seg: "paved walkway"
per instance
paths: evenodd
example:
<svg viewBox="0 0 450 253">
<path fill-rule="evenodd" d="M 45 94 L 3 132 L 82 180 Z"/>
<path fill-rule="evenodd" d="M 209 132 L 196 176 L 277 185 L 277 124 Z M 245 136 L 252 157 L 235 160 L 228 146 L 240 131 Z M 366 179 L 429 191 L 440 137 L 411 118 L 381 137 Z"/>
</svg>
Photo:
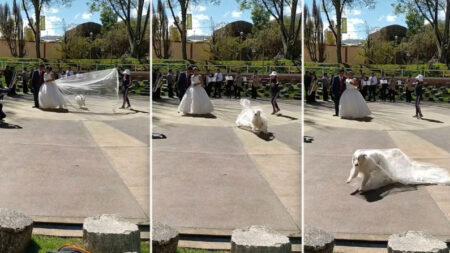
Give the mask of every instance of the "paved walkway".
<svg viewBox="0 0 450 253">
<path fill-rule="evenodd" d="M 33 104 L 31 94 L 16 98 L 5 98 L 4 109 L 7 115 L 6 121 L 0 124 L 0 206 L 20 210 L 40 221 L 65 222 L 81 222 L 86 217 L 106 213 L 115 213 L 133 221 L 141 223 L 149 223 L 149 113 L 148 97 L 132 97 L 133 109 L 141 111 L 117 110 L 118 101 L 103 101 L 88 97 L 86 103 L 90 111 L 83 111 L 73 108 L 67 113 L 50 112 L 32 108 Z"/>
<path fill-rule="evenodd" d="M 422 106 L 424 121 L 412 117 L 415 111 L 413 104 L 369 103 L 373 119 L 369 121 L 344 120 L 334 116 L 333 103 L 322 103 L 316 106 L 306 105 L 305 110 L 305 134 L 316 138 L 313 143 L 305 145 L 305 223 L 336 234 L 338 238 L 371 239 L 387 239 L 388 235 L 408 230 L 424 230 L 450 242 L 450 186 L 389 187 L 365 196 L 359 194 L 351 195 L 358 187 L 359 181 L 349 184 L 345 183 L 350 171 L 352 154 L 356 149 L 379 148 L 400 148 L 411 158 L 420 161 L 432 163 L 450 170 L 450 106 L 427 103 Z"/>
<path fill-rule="evenodd" d="M 214 118 L 206 118 L 182 116 L 177 113 L 177 100 L 166 100 L 153 103 L 153 131 L 165 134 L 167 139 L 153 140 L 153 215 L 154 219 L 167 223 L 184 231 L 203 231 L 207 233 L 228 233 L 233 229 L 256 224 L 269 226 L 287 234 L 299 234 L 301 223 L 301 157 L 300 153 L 301 141 L 301 109 L 300 102 L 280 103 L 282 115 L 268 115 L 269 130 L 274 136 L 274 140 L 265 140 L 250 132 L 236 127 L 234 122 L 241 109 L 238 100 L 217 99 L 213 101 L 215 107 Z M 253 105 L 260 105 L 266 114 L 271 112 L 270 101 L 252 101 Z"/>
</svg>

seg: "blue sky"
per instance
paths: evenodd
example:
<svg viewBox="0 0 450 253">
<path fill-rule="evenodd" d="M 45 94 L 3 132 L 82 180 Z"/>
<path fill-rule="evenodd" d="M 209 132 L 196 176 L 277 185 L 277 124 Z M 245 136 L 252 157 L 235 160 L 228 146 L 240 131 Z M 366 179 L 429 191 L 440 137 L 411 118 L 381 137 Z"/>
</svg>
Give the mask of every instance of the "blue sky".
<svg viewBox="0 0 450 253">
<path fill-rule="evenodd" d="M 89 9 L 87 3 L 89 2 L 85 0 L 73 0 L 70 6 L 67 7 L 59 5 L 53 5 L 45 8 L 43 13 L 46 17 L 46 30 L 42 32 L 42 36 L 51 35 L 62 35 L 63 32 L 62 27 L 63 27 L 62 22 L 64 20 L 68 27 L 90 21 L 99 23 L 99 13 L 89 13 Z M 12 4 L 12 0 L 0 0 L 2 4 L 6 3 Z M 24 13 L 23 14 L 23 18 L 26 25 L 29 24 Z M 21 2 L 20 0 L 17 2 Z"/>
<path fill-rule="evenodd" d="M 365 39 L 367 35 L 366 31 L 368 27 L 371 32 L 386 26 L 396 24 L 406 26 L 404 15 L 400 14 L 396 15 L 392 6 L 393 0 L 381 0 L 376 3 L 375 8 L 371 9 L 363 5 L 357 5 L 345 10 L 344 17 L 347 17 L 348 27 L 348 33 L 343 35 L 343 39 Z M 308 7 L 311 11 L 312 5 L 312 0 L 305 0 L 305 3 Z M 323 18 L 324 24 L 327 28 L 328 23 L 324 12 L 322 16 Z M 317 5 L 323 2 L 320 0 L 316 0 Z"/>
<path fill-rule="evenodd" d="M 217 26 L 239 20 L 243 20 L 251 22 L 251 15 L 249 10 L 245 10 L 241 11 L 238 3 L 234 0 L 222 0 L 220 4 L 216 5 L 210 4 L 210 1 L 205 0 L 200 2 L 199 4 L 190 6 L 188 13 L 192 13 L 193 17 L 193 29 L 188 31 L 188 36 L 193 35 L 210 35 L 212 31 L 211 30 L 211 24 L 210 20 L 212 17 L 213 23 Z M 169 19 L 169 23 L 172 24 L 173 20 L 172 15 L 169 9 L 166 10 Z M 179 9 L 174 13 L 179 16 Z M 157 2 L 156 0 L 153 0 L 153 4 Z"/>
</svg>

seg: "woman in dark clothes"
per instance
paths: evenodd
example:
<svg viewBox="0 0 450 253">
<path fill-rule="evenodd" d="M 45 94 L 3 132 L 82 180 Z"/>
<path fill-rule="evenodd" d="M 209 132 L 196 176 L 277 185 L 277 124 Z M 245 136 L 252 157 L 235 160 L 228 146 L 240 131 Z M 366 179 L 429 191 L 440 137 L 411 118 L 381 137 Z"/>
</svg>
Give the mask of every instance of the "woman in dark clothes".
<svg viewBox="0 0 450 253">
<path fill-rule="evenodd" d="M 273 109 L 272 115 L 280 111 L 279 107 L 277 103 L 277 100 L 280 92 L 278 79 L 277 74 L 277 72 L 273 71 L 270 75 L 270 86 L 272 98 L 271 101 Z"/>
<path fill-rule="evenodd" d="M 419 118 L 417 119 L 422 119 L 423 117 L 420 106 L 420 102 L 422 98 L 423 92 L 423 77 L 422 75 L 418 75 L 416 78 L 417 83 L 415 89 L 416 98 L 415 105 L 416 109 L 416 113 L 415 117 Z"/>
<path fill-rule="evenodd" d="M 129 102 L 128 94 L 131 82 L 130 71 L 131 70 L 127 69 L 122 73 L 123 75 L 122 87 L 123 97 L 123 104 L 121 108 L 125 108 L 125 103 L 127 103 L 127 108 L 131 107 L 130 100 Z"/>
</svg>

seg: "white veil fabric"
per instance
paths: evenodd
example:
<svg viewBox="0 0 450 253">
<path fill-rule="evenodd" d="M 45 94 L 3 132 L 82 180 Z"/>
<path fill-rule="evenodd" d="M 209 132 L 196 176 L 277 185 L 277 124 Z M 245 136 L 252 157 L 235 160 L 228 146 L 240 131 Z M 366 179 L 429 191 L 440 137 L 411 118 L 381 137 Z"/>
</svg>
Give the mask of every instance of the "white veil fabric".
<svg viewBox="0 0 450 253">
<path fill-rule="evenodd" d="M 370 174 L 369 180 L 364 188 L 367 190 L 372 190 L 397 182 L 406 185 L 431 184 L 450 185 L 450 174 L 446 169 L 438 167 L 434 165 L 420 162 L 412 160 L 404 153 L 399 149 L 395 148 L 393 149 L 371 149 L 357 150 L 353 156 L 353 162 L 359 160 L 359 166 L 364 166 L 365 168 L 369 168 Z M 374 165 L 376 166 L 370 166 L 367 162 Z M 363 163 L 361 163 L 361 157 L 363 157 Z"/>
<path fill-rule="evenodd" d="M 86 97 L 86 103 L 88 108 L 92 109 L 94 103 L 98 108 L 102 104 L 107 107 L 111 107 L 116 106 L 110 101 L 118 102 L 119 82 L 119 74 L 117 68 L 83 73 L 63 77 L 54 81 L 59 88 L 68 104 L 72 105 L 71 101 L 75 101 L 75 97 L 79 95 Z"/>
<path fill-rule="evenodd" d="M 253 122 L 253 116 L 254 118 L 256 112 L 260 110 L 261 116 L 261 120 L 266 124 L 267 121 L 262 109 L 262 108 L 254 106 L 253 108 L 250 104 L 250 101 L 247 99 L 241 99 L 240 102 L 242 109 L 241 113 L 238 116 L 236 120 L 236 125 L 240 127 L 244 127 L 252 129 L 254 129 Z"/>
</svg>

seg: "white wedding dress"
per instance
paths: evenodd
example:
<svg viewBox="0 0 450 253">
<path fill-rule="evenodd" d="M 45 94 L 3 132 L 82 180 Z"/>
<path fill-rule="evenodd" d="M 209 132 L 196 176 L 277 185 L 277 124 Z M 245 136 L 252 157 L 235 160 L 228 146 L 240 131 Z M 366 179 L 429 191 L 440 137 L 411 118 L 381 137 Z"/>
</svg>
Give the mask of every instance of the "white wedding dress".
<svg viewBox="0 0 450 253">
<path fill-rule="evenodd" d="M 39 107 L 43 109 L 61 109 L 66 107 L 66 103 L 63 95 L 59 88 L 54 81 L 49 81 L 52 77 L 50 76 L 54 73 L 52 72 L 48 73 L 44 73 L 44 84 L 40 87 L 38 99 L 39 99 Z"/>
<path fill-rule="evenodd" d="M 341 118 L 360 119 L 369 116 L 371 113 L 363 97 L 356 87 L 351 84 L 355 81 L 351 79 L 346 79 L 346 88 L 340 98 L 339 107 L 339 113 Z"/>
<path fill-rule="evenodd" d="M 354 162 L 361 155 L 365 156 L 365 159 L 375 165 L 375 169 L 370 169 L 370 176 L 364 188 L 365 191 L 376 189 L 392 183 L 400 183 L 406 185 L 431 184 L 450 185 L 450 174 L 446 169 L 440 168 L 434 165 L 419 162 L 412 160 L 404 153 L 399 149 L 396 148 L 392 149 L 363 149 L 355 151 L 353 158 Z M 363 164 L 359 164 L 359 166 L 364 166 Z"/>
<path fill-rule="evenodd" d="M 209 114 L 213 112 L 214 108 L 212 103 L 207 94 L 205 90 L 201 85 L 193 85 L 200 83 L 200 76 L 191 76 L 191 84 L 185 93 L 180 103 L 178 108 L 178 112 L 185 114 L 195 114 L 200 115 Z"/>
</svg>

